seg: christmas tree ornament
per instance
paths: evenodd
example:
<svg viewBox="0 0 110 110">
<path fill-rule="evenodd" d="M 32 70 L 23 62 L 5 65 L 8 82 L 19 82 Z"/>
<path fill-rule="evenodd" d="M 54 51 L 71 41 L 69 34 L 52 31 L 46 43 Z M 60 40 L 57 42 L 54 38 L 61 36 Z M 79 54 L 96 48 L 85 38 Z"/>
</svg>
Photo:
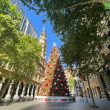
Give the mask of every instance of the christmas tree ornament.
<svg viewBox="0 0 110 110">
<path fill-rule="evenodd" d="M 60 69 L 57 70 L 60 71 Z"/>
<path fill-rule="evenodd" d="M 48 86 L 48 84 L 45 85 Z"/>
<path fill-rule="evenodd" d="M 56 85 L 56 82 L 53 84 Z"/>
</svg>

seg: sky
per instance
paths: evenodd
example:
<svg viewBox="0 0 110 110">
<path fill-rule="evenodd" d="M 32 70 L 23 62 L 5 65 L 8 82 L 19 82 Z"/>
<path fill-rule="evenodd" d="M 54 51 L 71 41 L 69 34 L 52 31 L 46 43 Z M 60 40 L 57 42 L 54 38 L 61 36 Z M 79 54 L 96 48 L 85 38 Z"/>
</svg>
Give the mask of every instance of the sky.
<svg viewBox="0 0 110 110">
<path fill-rule="evenodd" d="M 24 11 L 24 13 L 30 21 L 36 32 L 38 36 L 39 39 L 40 36 L 41 31 L 42 33 L 43 25 L 42 20 L 45 19 L 45 14 L 42 13 L 39 15 L 36 14 L 35 11 L 29 10 L 26 6 L 22 6 L 22 7 Z M 51 49 L 52 51 L 53 43 L 56 43 L 57 47 L 60 48 L 62 44 L 62 43 L 59 39 L 57 35 L 55 33 L 52 28 L 52 26 L 50 22 L 51 21 L 47 21 L 45 25 L 47 40 L 47 53 L 46 58 L 47 62 L 50 55 Z"/>
</svg>

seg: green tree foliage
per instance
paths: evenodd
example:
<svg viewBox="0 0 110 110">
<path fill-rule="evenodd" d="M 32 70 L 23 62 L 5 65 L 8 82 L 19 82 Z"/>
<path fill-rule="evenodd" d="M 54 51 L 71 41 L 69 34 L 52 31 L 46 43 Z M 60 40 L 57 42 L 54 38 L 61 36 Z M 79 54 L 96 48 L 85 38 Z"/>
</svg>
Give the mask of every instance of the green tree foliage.
<svg viewBox="0 0 110 110">
<path fill-rule="evenodd" d="M 105 9 L 110 9 L 110 3 L 109 2 L 105 2 L 104 5 L 105 5 Z"/>
<path fill-rule="evenodd" d="M 17 23 L 16 27 L 19 28 L 19 26 L 21 19 L 22 16 L 21 16 L 20 12 L 17 12 L 17 10 L 16 6 L 15 6 L 11 4 L 10 5 L 10 0 L 0 0 L 0 14 L 2 14 L 10 16 L 15 22 L 16 23 Z"/>
<path fill-rule="evenodd" d="M 13 55 L 14 56 L 16 52 L 16 45 L 19 41 L 18 37 L 20 34 L 21 33 L 17 30 L 16 25 L 17 27 L 16 21 L 13 20 L 10 16 L 2 14 L 0 14 L 0 54 L 1 52 L 0 57 L 0 61 L 5 60 L 5 62 L 7 62 L 12 59 Z"/>
<path fill-rule="evenodd" d="M 35 11 L 38 13 L 44 11 L 47 13 L 47 16 L 51 22 L 53 26 L 54 31 L 58 34 L 61 35 L 61 39 L 64 43 L 64 44 L 61 48 L 62 55 L 63 61 L 71 67 L 73 66 L 71 65 L 77 62 L 78 63 L 80 68 L 82 68 L 82 65 L 86 65 L 84 66 L 88 68 L 88 70 L 94 70 L 94 73 L 100 70 L 99 69 L 99 68 L 104 65 L 103 57 L 100 53 L 103 43 L 105 39 L 100 36 L 103 34 L 105 28 L 101 22 L 102 21 L 106 18 L 105 8 L 103 2 L 99 1 L 83 0 L 51 0 L 47 1 L 43 0 L 36 0 L 32 2 L 32 0 L 26 0 L 28 1 L 22 0 L 21 1 L 31 9 L 37 10 Z"/>
<path fill-rule="evenodd" d="M 38 64 L 40 60 L 40 53 L 41 49 L 37 39 L 35 38 L 33 38 L 29 36 L 21 36 L 20 38 L 20 42 L 16 45 L 17 53 L 16 57 L 15 55 L 15 60 L 13 70 L 14 68 L 13 72 L 17 74 L 14 75 L 18 77 L 17 78 L 21 79 L 24 78 L 22 79 L 27 78 L 29 78 L 27 79 L 33 78 L 33 77 L 36 72 L 38 68 L 38 67 L 37 63 Z M 22 77 L 20 76 L 24 76 L 25 77 L 20 78 Z"/>
<path fill-rule="evenodd" d="M 18 36 L 21 36 L 21 33 L 19 31 L 19 26 L 21 18 L 21 14 L 17 12 L 17 10 L 15 6 L 11 5 L 9 0 L 1 0 L 0 3 L 0 62 L 2 62 L 2 61 L 7 63 L 8 62 L 12 60 L 14 56 L 14 55 L 16 52 L 16 45 L 19 41 Z"/>
<path fill-rule="evenodd" d="M 38 68 L 37 64 L 39 63 L 40 59 L 40 55 L 41 49 L 39 44 L 37 38 L 33 38 L 30 36 L 24 36 L 22 32 L 19 31 L 20 22 L 22 17 L 21 15 L 17 10 L 15 6 L 11 5 L 9 0 L 0 0 L 0 67 L 5 68 L 3 69 L 8 69 L 10 74 L 6 74 L 6 77 L 15 78 L 13 79 L 19 80 L 28 79 L 28 82 L 33 77 L 36 72 L 37 68 Z"/>
<path fill-rule="evenodd" d="M 71 76 L 69 79 L 68 84 L 69 82 L 69 86 L 72 92 L 72 88 L 73 89 L 75 85 L 74 78 Z"/>
</svg>

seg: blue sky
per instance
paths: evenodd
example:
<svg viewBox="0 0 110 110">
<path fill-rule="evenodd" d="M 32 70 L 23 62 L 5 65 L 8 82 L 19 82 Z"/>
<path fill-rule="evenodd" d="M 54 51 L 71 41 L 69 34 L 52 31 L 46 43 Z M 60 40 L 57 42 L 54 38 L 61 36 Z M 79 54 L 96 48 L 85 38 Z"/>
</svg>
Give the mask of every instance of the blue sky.
<svg viewBox="0 0 110 110">
<path fill-rule="evenodd" d="M 42 21 L 45 17 L 45 14 L 41 13 L 40 15 L 35 15 L 37 14 L 33 11 L 28 9 L 27 7 L 23 6 L 23 9 L 25 14 L 28 18 L 36 31 L 36 32 L 38 36 L 39 39 L 40 35 L 41 31 L 42 33 L 43 25 Z M 53 45 L 53 43 L 57 43 L 56 44 L 58 48 L 62 45 L 62 43 L 59 39 L 57 35 L 53 32 L 52 26 L 49 21 L 47 21 L 45 26 L 47 38 L 47 53 L 46 57 L 47 61 L 50 55 L 51 50 Z"/>
</svg>

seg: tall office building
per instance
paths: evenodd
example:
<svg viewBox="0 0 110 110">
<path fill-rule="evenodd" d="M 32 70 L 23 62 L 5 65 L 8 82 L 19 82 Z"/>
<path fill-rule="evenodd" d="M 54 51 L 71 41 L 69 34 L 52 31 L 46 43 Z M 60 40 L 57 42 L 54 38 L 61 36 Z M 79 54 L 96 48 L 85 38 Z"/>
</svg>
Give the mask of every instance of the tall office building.
<svg viewBox="0 0 110 110">
<path fill-rule="evenodd" d="M 10 0 L 11 3 L 17 7 L 17 11 L 19 11 L 21 13 L 22 17 L 21 23 L 20 30 L 21 31 L 25 34 L 23 35 L 29 35 L 33 37 L 37 37 L 37 36 L 36 32 L 28 18 L 26 17 L 21 7 L 19 0 Z"/>
</svg>

